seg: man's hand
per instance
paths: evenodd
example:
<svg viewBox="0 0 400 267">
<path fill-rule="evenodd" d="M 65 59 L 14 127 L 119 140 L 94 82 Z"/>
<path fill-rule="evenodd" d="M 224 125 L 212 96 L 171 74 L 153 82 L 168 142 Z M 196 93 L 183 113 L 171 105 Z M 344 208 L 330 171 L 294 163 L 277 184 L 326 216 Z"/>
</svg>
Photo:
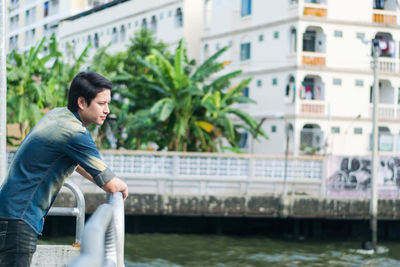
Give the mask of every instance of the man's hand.
<svg viewBox="0 0 400 267">
<path fill-rule="evenodd" d="M 120 179 L 121 178 L 115 177 L 114 177 L 102 187 L 103 190 L 109 193 L 121 192 L 123 194 L 123 198 L 124 200 L 127 198 L 128 194 L 128 188 L 125 182 Z"/>
</svg>

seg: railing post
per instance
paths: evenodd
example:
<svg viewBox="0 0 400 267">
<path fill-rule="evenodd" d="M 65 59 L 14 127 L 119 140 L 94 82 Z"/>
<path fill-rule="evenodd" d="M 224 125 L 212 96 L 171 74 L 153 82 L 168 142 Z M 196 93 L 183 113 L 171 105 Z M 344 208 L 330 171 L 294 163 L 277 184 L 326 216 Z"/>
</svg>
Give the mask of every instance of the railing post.
<svg viewBox="0 0 400 267">
<path fill-rule="evenodd" d="M 85 220 L 85 201 L 84 196 L 80 189 L 79 189 L 77 185 L 69 181 L 67 181 L 63 184 L 72 191 L 75 196 L 77 202 L 77 206 L 79 213 L 76 217 L 76 233 L 75 242 L 79 244 L 81 244 L 84 226 Z"/>
<path fill-rule="evenodd" d="M 178 155 L 174 155 L 173 158 L 173 178 L 177 178 L 179 175 L 179 157 Z"/>
</svg>

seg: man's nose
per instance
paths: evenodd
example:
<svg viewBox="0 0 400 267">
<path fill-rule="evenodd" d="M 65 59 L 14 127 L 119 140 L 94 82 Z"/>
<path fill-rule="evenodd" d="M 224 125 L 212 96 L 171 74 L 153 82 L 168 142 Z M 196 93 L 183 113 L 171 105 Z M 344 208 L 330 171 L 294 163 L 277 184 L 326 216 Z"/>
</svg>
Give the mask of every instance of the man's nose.
<svg viewBox="0 0 400 267">
<path fill-rule="evenodd" d="M 105 106 L 105 108 L 104 113 L 108 114 L 110 112 L 108 104 Z"/>
</svg>

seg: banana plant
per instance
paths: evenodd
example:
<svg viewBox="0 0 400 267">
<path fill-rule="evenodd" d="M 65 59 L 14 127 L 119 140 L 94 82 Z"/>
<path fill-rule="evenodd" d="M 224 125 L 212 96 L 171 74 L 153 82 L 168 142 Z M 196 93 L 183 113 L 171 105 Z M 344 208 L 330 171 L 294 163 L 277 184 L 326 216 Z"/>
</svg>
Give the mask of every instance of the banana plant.
<svg viewBox="0 0 400 267">
<path fill-rule="evenodd" d="M 246 79 L 230 89 L 231 79 L 239 77 L 242 71 L 232 72 L 221 76 L 208 84 L 206 82 L 210 77 L 224 68 L 230 61 L 217 62 L 218 57 L 228 49 L 226 47 L 218 51 L 197 68 L 193 69 L 187 58 L 185 45 L 182 39 L 175 52 L 173 63 L 161 53 L 155 49 L 145 59 L 138 57 L 138 61 L 146 68 L 146 88 L 150 90 L 156 88 L 158 92 L 162 92 L 162 98 L 152 106 L 151 112 L 157 116 L 158 121 L 164 122 L 162 132 L 167 132 L 170 139 L 168 145 L 168 150 L 189 151 L 217 151 L 222 148 L 222 140 L 226 138 L 232 147 L 237 147 L 239 136 L 238 129 L 243 128 L 254 135 L 257 124 L 255 119 L 245 112 L 233 106 L 241 102 L 255 102 L 241 95 L 243 91 L 252 79 Z M 241 123 L 233 123 L 233 117 L 238 118 Z M 261 136 L 267 138 L 266 134 L 261 131 Z"/>
</svg>

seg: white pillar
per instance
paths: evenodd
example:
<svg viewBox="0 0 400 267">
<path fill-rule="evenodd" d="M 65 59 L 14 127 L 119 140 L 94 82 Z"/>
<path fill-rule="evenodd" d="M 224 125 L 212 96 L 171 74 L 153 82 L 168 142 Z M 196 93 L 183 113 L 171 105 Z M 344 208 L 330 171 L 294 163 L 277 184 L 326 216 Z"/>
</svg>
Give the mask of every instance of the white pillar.
<svg viewBox="0 0 400 267">
<path fill-rule="evenodd" d="M 6 11 L 6 0 L 0 0 L 0 62 L 0 186 L 5 179 L 6 174 L 7 170 L 6 162 L 6 90 L 7 92 L 6 85 L 6 53 L 5 51 L 6 47 L 5 43 L 6 39 L 5 23 Z"/>
</svg>

